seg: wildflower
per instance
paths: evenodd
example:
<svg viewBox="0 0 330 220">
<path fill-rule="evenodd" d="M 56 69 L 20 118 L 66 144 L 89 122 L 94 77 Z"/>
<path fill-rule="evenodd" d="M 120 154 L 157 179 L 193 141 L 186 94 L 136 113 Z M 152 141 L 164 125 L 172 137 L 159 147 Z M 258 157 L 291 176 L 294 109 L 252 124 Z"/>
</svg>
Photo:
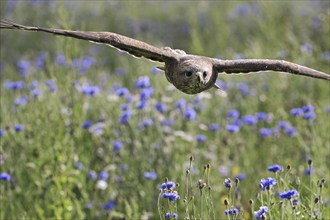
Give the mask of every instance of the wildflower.
<svg viewBox="0 0 330 220">
<path fill-rule="evenodd" d="M 255 211 L 254 214 L 257 220 L 265 219 L 265 213 L 269 212 L 268 211 L 268 207 L 266 206 L 261 206 L 258 211 Z"/>
<path fill-rule="evenodd" d="M 292 137 L 296 135 L 296 128 L 292 127 L 289 127 L 285 129 L 285 134 L 290 137 Z"/>
<path fill-rule="evenodd" d="M 173 213 L 172 216 L 175 220 L 178 216 L 177 213 Z"/>
<path fill-rule="evenodd" d="M 176 184 L 172 181 L 167 181 L 169 182 L 163 183 L 161 185 L 161 189 L 165 190 L 166 189 L 173 190 L 175 188 Z"/>
<path fill-rule="evenodd" d="M 201 143 L 206 141 L 206 136 L 204 135 L 198 134 L 196 137 L 197 142 Z"/>
<path fill-rule="evenodd" d="M 279 194 L 280 198 L 283 199 L 287 199 L 289 200 L 293 197 L 297 195 L 297 191 L 293 189 L 294 190 L 289 190 Z"/>
<path fill-rule="evenodd" d="M 248 125 L 255 125 L 257 122 L 257 118 L 255 116 L 251 115 L 245 115 L 244 117 L 243 115 L 243 119 L 242 117 L 244 123 Z"/>
<path fill-rule="evenodd" d="M 140 95 L 140 100 L 141 102 L 146 101 L 154 94 L 154 89 L 151 87 L 147 88 L 145 88 L 141 90 Z"/>
<path fill-rule="evenodd" d="M 292 110 L 291 108 L 290 114 L 293 116 L 303 116 L 304 112 L 303 109 L 299 108 L 293 108 Z"/>
<path fill-rule="evenodd" d="M 223 183 L 226 188 L 231 188 L 232 187 L 232 183 L 230 178 L 226 178 L 228 179 L 225 179 L 224 183 Z"/>
<path fill-rule="evenodd" d="M 82 60 L 81 66 L 79 72 L 81 73 L 79 74 L 86 72 L 95 62 L 95 58 L 87 56 L 85 57 L 83 57 Z"/>
<path fill-rule="evenodd" d="M 305 175 L 310 175 L 315 172 L 314 171 L 312 168 L 307 168 L 305 171 Z"/>
<path fill-rule="evenodd" d="M 153 172 L 144 172 L 144 177 L 147 179 L 156 180 L 157 178 L 158 177 L 156 172 L 152 171 Z"/>
<path fill-rule="evenodd" d="M 7 90 L 16 90 L 24 88 L 24 82 L 22 81 L 5 81 L 4 85 Z"/>
<path fill-rule="evenodd" d="M 107 180 L 109 178 L 109 174 L 107 172 L 103 171 L 99 174 L 99 179 L 103 180 Z"/>
<path fill-rule="evenodd" d="M 157 75 L 162 71 L 160 69 L 156 67 L 152 67 L 151 70 L 152 73 L 156 75 Z"/>
<path fill-rule="evenodd" d="M 97 94 L 98 92 L 99 94 L 100 89 L 96 86 L 82 86 L 80 90 L 83 94 L 85 94 L 90 97 L 91 97 Z"/>
<path fill-rule="evenodd" d="M 87 129 L 93 125 L 93 122 L 88 120 L 89 121 L 82 122 L 84 123 L 80 126 L 84 129 Z"/>
<path fill-rule="evenodd" d="M 129 94 L 129 90 L 125 87 L 121 87 L 123 88 L 118 88 L 116 91 L 116 95 L 119 96 L 125 96 Z"/>
<path fill-rule="evenodd" d="M 316 118 L 316 116 L 315 112 L 305 112 L 303 116 L 304 119 L 308 120 L 312 120 Z"/>
<path fill-rule="evenodd" d="M 178 199 L 180 198 L 176 191 L 172 191 L 174 192 L 164 192 L 163 194 L 163 198 L 168 199 L 169 199 L 169 201 L 173 202 Z"/>
<path fill-rule="evenodd" d="M 14 101 L 14 105 L 17 106 L 22 105 L 26 105 L 28 101 L 29 100 L 25 97 L 18 97 L 20 98 L 16 98 Z"/>
<path fill-rule="evenodd" d="M 82 170 L 83 168 L 83 164 L 80 162 L 75 162 L 75 166 L 78 170 Z"/>
<path fill-rule="evenodd" d="M 36 64 L 37 68 L 42 69 L 44 68 L 45 62 L 45 61 L 47 54 L 46 52 L 40 52 L 35 61 L 35 66 Z"/>
<path fill-rule="evenodd" d="M 241 92 L 242 95 L 245 96 L 249 94 L 249 88 L 247 84 L 243 83 L 238 83 L 238 87 Z"/>
<path fill-rule="evenodd" d="M 161 113 L 166 113 L 167 111 L 167 107 L 164 103 L 160 102 L 158 102 L 155 106 L 156 110 L 160 112 Z"/>
<path fill-rule="evenodd" d="M 57 92 L 57 88 L 54 80 L 47 80 L 43 82 L 46 84 L 44 85 L 48 86 L 49 90 L 52 92 Z"/>
<path fill-rule="evenodd" d="M 148 101 L 146 100 L 142 101 L 141 101 L 137 103 L 135 107 L 137 107 L 135 108 L 140 110 L 143 109 L 148 105 Z"/>
<path fill-rule="evenodd" d="M 170 218 L 171 216 L 170 212 L 168 212 L 165 214 L 165 218 Z"/>
<path fill-rule="evenodd" d="M 227 125 L 226 128 L 227 131 L 231 133 L 237 133 L 240 129 L 240 127 L 236 125 Z"/>
<path fill-rule="evenodd" d="M 147 119 L 143 121 L 140 126 L 144 128 L 146 128 L 152 125 L 154 124 L 152 123 L 154 123 L 152 119 Z"/>
<path fill-rule="evenodd" d="M 263 112 L 257 112 L 255 115 L 255 118 L 256 116 L 257 120 L 268 121 L 269 119 L 269 115 L 267 113 Z"/>
<path fill-rule="evenodd" d="M 242 180 L 246 179 L 246 175 L 243 173 L 238 173 L 236 176 L 237 179 Z"/>
<path fill-rule="evenodd" d="M 278 121 L 277 126 L 278 128 L 286 130 L 284 129 L 286 129 L 290 127 L 291 127 L 290 123 L 285 121 Z"/>
<path fill-rule="evenodd" d="M 184 116 L 186 120 L 191 121 L 196 119 L 196 111 L 194 109 L 190 108 L 189 108 L 184 112 Z"/>
<path fill-rule="evenodd" d="M 183 110 L 186 106 L 186 100 L 185 99 L 181 99 L 179 100 L 174 104 L 174 108 L 176 109 L 180 109 Z"/>
<path fill-rule="evenodd" d="M 30 67 L 30 63 L 28 61 L 24 60 L 19 60 L 21 61 L 18 61 L 17 65 L 20 75 L 25 78 L 27 76 L 28 72 L 28 68 Z"/>
<path fill-rule="evenodd" d="M 224 212 L 225 215 L 236 215 L 240 212 L 239 211 L 237 208 L 234 208 L 230 209 L 226 209 Z"/>
<path fill-rule="evenodd" d="M 30 92 L 32 97 L 34 98 L 38 97 L 41 93 L 42 92 L 38 89 L 32 89 L 34 90 L 30 90 L 32 91 Z"/>
<path fill-rule="evenodd" d="M 101 204 L 101 209 L 107 210 L 108 211 L 112 210 L 115 206 L 115 201 L 113 200 L 108 200 L 107 203 L 106 203 L 102 205 Z"/>
<path fill-rule="evenodd" d="M 149 77 L 145 76 L 140 76 L 142 77 L 139 77 L 137 81 L 135 83 L 135 87 L 140 89 L 143 88 L 147 88 L 151 86 Z"/>
<path fill-rule="evenodd" d="M 97 177 L 97 173 L 95 171 L 91 170 L 89 170 L 88 175 L 89 178 L 93 180 L 95 180 Z"/>
<path fill-rule="evenodd" d="M 303 112 L 306 112 L 304 113 L 309 112 L 313 112 L 314 110 L 314 106 L 312 105 L 307 105 L 302 107 Z"/>
<path fill-rule="evenodd" d="M 119 120 L 120 124 L 126 124 L 131 117 L 131 112 L 129 111 L 124 112 L 122 115 L 121 115 Z"/>
<path fill-rule="evenodd" d="M 122 143 L 120 140 L 115 140 L 113 143 L 113 152 L 118 153 L 119 153 L 119 152 L 121 149 L 123 144 Z"/>
<path fill-rule="evenodd" d="M 282 171 L 283 167 L 282 169 L 282 166 L 276 164 L 268 167 L 268 171 L 274 172 L 275 173 L 281 171 Z"/>
<path fill-rule="evenodd" d="M 170 119 L 164 119 L 161 121 L 161 125 L 164 127 L 168 126 L 166 127 L 172 127 L 174 125 L 175 121 Z"/>
<path fill-rule="evenodd" d="M 220 130 L 220 126 L 217 124 L 213 124 L 209 125 L 209 130 L 213 131 L 217 131 Z"/>
<path fill-rule="evenodd" d="M 227 112 L 227 117 L 230 118 L 237 119 L 239 117 L 240 113 L 238 110 L 234 109 Z"/>
<path fill-rule="evenodd" d="M 0 137 L 4 136 L 5 134 L 5 130 L 0 130 Z"/>
<path fill-rule="evenodd" d="M 57 54 L 56 58 L 56 62 L 60 65 L 66 65 L 66 59 L 64 55 L 62 54 Z"/>
<path fill-rule="evenodd" d="M 270 177 L 266 178 L 268 179 L 261 179 L 260 182 L 260 186 L 262 191 L 265 191 L 266 189 L 268 190 L 272 188 L 272 187 L 276 185 L 276 180 Z"/>
<path fill-rule="evenodd" d="M 262 128 L 259 130 L 259 134 L 263 137 L 268 137 L 272 135 L 272 129 L 270 128 Z"/>
<path fill-rule="evenodd" d="M 10 174 L 3 172 L 4 173 L 0 173 L 0 180 L 7 181 L 7 182 L 10 181 L 11 177 Z"/>
<path fill-rule="evenodd" d="M 307 43 L 304 44 L 303 43 L 300 47 L 300 50 L 303 52 L 307 53 L 311 53 L 313 48 L 311 44 Z"/>
<path fill-rule="evenodd" d="M 14 126 L 14 130 L 17 132 L 23 131 L 25 127 L 24 126 L 24 125 L 19 124 Z"/>
</svg>

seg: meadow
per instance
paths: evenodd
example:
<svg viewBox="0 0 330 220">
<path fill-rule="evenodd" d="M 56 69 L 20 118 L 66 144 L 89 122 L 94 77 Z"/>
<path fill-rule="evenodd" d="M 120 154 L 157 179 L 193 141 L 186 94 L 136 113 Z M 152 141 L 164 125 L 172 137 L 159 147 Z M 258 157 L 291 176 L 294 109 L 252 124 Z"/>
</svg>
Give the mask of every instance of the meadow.
<svg viewBox="0 0 330 220">
<path fill-rule="evenodd" d="M 165 74 L 156 68 L 160 64 L 137 58 L 103 45 L 41 33 L 1 30 L 0 37 L 0 211 L 0 219 L 330 219 L 330 198 L 329 194 L 330 164 L 330 84 L 326 81 L 283 73 L 267 72 L 239 75 L 220 74 L 217 82 L 227 93 L 211 89 L 196 95 L 187 95 L 175 89 L 166 79 Z M 179 1 L 41 1 L 34 0 L 17 1 L 0 1 L 0 15 L 24 25 L 96 31 L 110 31 L 138 39 L 159 47 L 167 46 L 184 50 L 189 53 L 225 59 L 260 58 L 282 59 L 330 73 L 330 3 L 326 1 L 204 1 L 197 2 Z"/>
</svg>

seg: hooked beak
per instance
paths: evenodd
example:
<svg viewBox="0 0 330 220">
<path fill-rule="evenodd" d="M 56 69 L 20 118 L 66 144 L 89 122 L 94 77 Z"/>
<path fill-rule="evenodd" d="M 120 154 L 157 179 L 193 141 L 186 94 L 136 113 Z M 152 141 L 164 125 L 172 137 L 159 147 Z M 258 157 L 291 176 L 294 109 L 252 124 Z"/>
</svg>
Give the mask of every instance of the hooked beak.
<svg viewBox="0 0 330 220">
<path fill-rule="evenodd" d="M 206 84 L 206 79 L 204 78 L 206 78 L 203 73 L 204 72 L 197 72 L 195 73 L 201 83 Z"/>
</svg>

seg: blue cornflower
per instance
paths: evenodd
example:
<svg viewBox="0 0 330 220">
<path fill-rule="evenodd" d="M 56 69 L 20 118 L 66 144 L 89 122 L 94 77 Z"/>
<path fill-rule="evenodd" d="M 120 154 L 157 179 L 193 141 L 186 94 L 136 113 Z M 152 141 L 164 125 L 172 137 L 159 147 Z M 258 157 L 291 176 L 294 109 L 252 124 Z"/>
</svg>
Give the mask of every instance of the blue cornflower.
<svg viewBox="0 0 330 220">
<path fill-rule="evenodd" d="M 206 141 L 206 136 L 205 135 L 197 134 L 196 138 L 197 142 L 200 142 L 201 143 Z"/>
<path fill-rule="evenodd" d="M 147 179 L 156 180 L 158 176 L 156 172 L 152 171 L 150 172 L 144 172 L 144 177 Z"/>
<path fill-rule="evenodd" d="M 249 88 L 247 84 L 243 83 L 238 83 L 238 87 L 241 92 L 242 95 L 245 96 L 249 94 Z"/>
<path fill-rule="evenodd" d="M 164 192 L 163 194 L 163 198 L 168 199 L 172 202 L 173 202 L 178 199 L 180 198 L 178 194 L 175 192 Z"/>
<path fill-rule="evenodd" d="M 14 105 L 18 106 L 21 105 L 26 105 L 28 101 L 29 100 L 25 97 L 18 97 L 20 98 L 16 98 L 14 101 Z"/>
<path fill-rule="evenodd" d="M 170 212 L 168 212 L 165 214 L 165 218 L 170 218 L 171 216 Z"/>
<path fill-rule="evenodd" d="M 283 199 L 288 199 L 288 200 L 297 195 L 297 191 L 293 189 L 294 190 L 289 190 L 279 194 L 280 198 Z"/>
<path fill-rule="evenodd" d="M 57 87 L 54 80 L 47 80 L 43 82 L 46 84 L 44 85 L 48 86 L 49 90 L 52 92 L 57 92 Z"/>
<path fill-rule="evenodd" d="M 299 108 L 293 108 L 292 110 L 291 108 L 290 114 L 293 116 L 303 116 L 304 112 L 303 109 Z"/>
<path fill-rule="evenodd" d="M 161 113 L 166 113 L 167 111 L 167 107 L 164 103 L 160 102 L 158 102 L 155 106 L 156 110 L 160 112 Z"/>
<path fill-rule="evenodd" d="M 268 190 L 272 188 L 272 187 L 276 185 L 276 180 L 270 177 L 266 178 L 268 179 L 261 179 L 260 182 L 260 186 L 262 191 L 265 191 L 266 189 Z"/>
<path fill-rule="evenodd" d="M 6 89 L 9 90 L 16 90 L 24 88 L 24 82 L 22 81 L 5 81 L 5 83 L 4 84 Z"/>
<path fill-rule="evenodd" d="M 242 180 L 246 179 L 246 175 L 243 173 L 238 173 L 235 177 L 240 180 Z"/>
<path fill-rule="evenodd" d="M 177 213 L 173 213 L 172 216 L 175 220 L 178 216 Z"/>
<path fill-rule="evenodd" d="M 165 183 L 162 183 L 161 185 L 161 189 L 165 190 L 166 189 L 172 190 L 173 189 L 177 186 L 176 185 L 173 181 L 169 181 Z"/>
<path fill-rule="evenodd" d="M 152 119 L 147 119 L 145 120 L 141 123 L 141 126 L 144 128 L 146 128 L 150 126 L 154 124 L 152 123 L 154 123 Z"/>
<path fill-rule="evenodd" d="M 140 110 L 145 108 L 148 104 L 148 101 L 146 100 L 142 101 L 141 101 L 136 104 L 135 108 Z"/>
<path fill-rule="evenodd" d="M 266 121 L 266 123 L 269 119 L 269 115 L 267 113 L 263 112 L 257 112 L 255 115 L 257 119 L 257 120 Z"/>
<path fill-rule="evenodd" d="M 240 212 L 239 211 L 237 208 L 234 208 L 230 209 L 226 209 L 224 212 L 225 215 L 236 215 Z"/>
<path fill-rule="evenodd" d="M 24 126 L 24 125 L 19 124 L 14 126 L 14 130 L 17 132 L 23 131 L 25 127 Z"/>
<path fill-rule="evenodd" d="M 140 76 L 142 77 L 139 77 L 137 81 L 135 83 L 135 87 L 140 89 L 143 88 L 147 88 L 151 86 L 149 77 L 145 76 Z"/>
<path fill-rule="evenodd" d="M 312 45 L 308 43 L 304 43 L 306 44 L 302 44 L 300 47 L 301 51 L 307 53 L 311 53 L 313 49 Z"/>
<path fill-rule="evenodd" d="M 312 175 L 310 174 L 314 173 L 314 170 L 311 168 L 307 168 L 305 171 L 306 176 L 307 175 Z"/>
<path fill-rule="evenodd" d="M 60 65 L 66 65 L 66 59 L 64 55 L 62 54 L 57 54 L 56 58 L 56 62 Z"/>
<path fill-rule="evenodd" d="M 161 121 L 161 125 L 164 127 L 172 127 L 175 123 L 175 121 L 171 119 L 164 119 Z"/>
<path fill-rule="evenodd" d="M 21 61 L 18 61 L 17 65 L 20 75 L 25 78 L 27 76 L 29 67 L 30 67 L 30 63 L 28 61 L 24 60 L 19 60 Z"/>
<path fill-rule="evenodd" d="M 268 171 L 270 171 L 275 173 L 281 171 L 282 171 L 283 168 L 281 168 L 283 167 L 277 164 L 273 165 L 268 167 Z"/>
<path fill-rule="evenodd" d="M 273 133 L 271 128 L 262 128 L 259 130 L 259 134 L 263 137 L 268 137 L 272 135 L 272 133 Z"/>
<path fill-rule="evenodd" d="M 34 98 L 38 97 L 41 93 L 42 92 L 38 89 L 34 89 L 30 91 L 32 97 Z"/>
<path fill-rule="evenodd" d="M 187 108 L 184 113 L 184 115 L 185 119 L 191 121 L 196 119 L 196 112 L 195 110 L 191 108 Z"/>
<path fill-rule="evenodd" d="M 174 108 L 176 109 L 180 109 L 183 110 L 186 106 L 186 100 L 185 99 L 181 99 L 179 100 L 174 104 Z"/>
<path fill-rule="evenodd" d="M 238 127 L 242 126 L 243 122 L 241 119 L 235 119 L 235 121 L 231 124 L 238 126 Z"/>
<path fill-rule="evenodd" d="M 303 112 L 306 112 L 304 113 L 309 112 L 313 112 L 314 110 L 314 106 L 312 105 L 307 105 L 302 107 Z"/>
<path fill-rule="evenodd" d="M 130 111 L 126 111 L 121 115 L 119 120 L 120 124 L 126 124 L 129 120 L 131 117 L 131 112 Z"/>
<path fill-rule="evenodd" d="M 226 178 L 228 179 L 225 179 L 224 183 L 223 183 L 226 188 L 231 188 L 232 186 L 232 182 L 230 178 Z"/>
<path fill-rule="evenodd" d="M 147 88 L 145 88 L 141 90 L 140 95 L 140 100 L 141 102 L 146 101 L 154 94 L 154 89 L 151 87 Z"/>
<path fill-rule="evenodd" d="M 304 119 L 308 120 L 312 120 L 316 118 L 316 116 L 315 112 L 305 112 L 303 116 Z"/>
<path fill-rule="evenodd" d="M 291 127 L 290 123 L 285 121 L 278 121 L 277 126 L 278 128 L 286 130 L 284 129 L 286 129 L 290 127 Z"/>
<path fill-rule="evenodd" d="M 242 119 L 245 124 L 253 126 L 252 125 L 258 124 L 257 123 L 257 118 L 255 116 L 251 115 L 244 115 Z"/>
<path fill-rule="evenodd" d="M 0 128 L 0 137 L 4 136 L 6 132 L 4 131 L 6 130 L 1 130 Z"/>
<path fill-rule="evenodd" d="M 285 129 L 285 134 L 290 137 L 291 137 L 295 136 L 297 132 L 296 133 L 296 128 L 292 127 L 289 127 Z"/>
<path fill-rule="evenodd" d="M 227 117 L 230 118 L 236 119 L 240 116 L 240 112 L 238 110 L 234 109 L 227 112 Z"/>
<path fill-rule="evenodd" d="M 107 180 L 109 178 L 109 174 L 107 172 L 103 171 L 99 174 L 99 179 L 103 180 Z"/>
<path fill-rule="evenodd" d="M 79 72 L 82 73 L 86 72 L 96 61 L 95 62 L 95 58 L 87 56 L 82 58 L 81 66 Z"/>
<path fill-rule="evenodd" d="M 122 104 L 120 107 L 122 111 L 129 111 L 131 108 L 129 104 Z"/>
<path fill-rule="evenodd" d="M 46 52 L 43 52 L 39 53 L 39 54 L 36 59 L 35 62 L 36 67 L 40 69 L 43 69 L 45 64 L 45 60 L 47 56 L 47 53 Z"/>
<path fill-rule="evenodd" d="M 7 182 L 10 181 L 11 177 L 10 174 L 3 172 L 4 173 L 0 173 L 0 180 L 7 181 Z"/>
<path fill-rule="evenodd" d="M 125 96 L 129 94 L 129 90 L 125 87 L 121 87 L 123 88 L 118 88 L 116 91 L 116 95 L 119 96 Z"/>
<path fill-rule="evenodd" d="M 95 180 L 97 177 L 97 173 L 95 171 L 91 170 L 89 170 L 88 175 L 90 179 Z"/>
<path fill-rule="evenodd" d="M 151 70 L 152 73 L 156 75 L 157 75 L 162 71 L 160 69 L 156 67 L 152 67 Z"/>
<path fill-rule="evenodd" d="M 217 124 L 213 124 L 209 125 L 209 130 L 213 131 L 217 131 L 220 130 L 220 126 Z"/>
<path fill-rule="evenodd" d="M 84 129 L 87 129 L 93 125 L 93 122 L 88 120 L 89 121 L 84 121 L 82 125 L 80 126 Z"/>
<path fill-rule="evenodd" d="M 115 201 L 113 200 L 108 200 L 108 202 L 102 205 L 101 204 L 101 209 L 107 210 L 108 211 L 112 210 L 115 206 Z"/>
<path fill-rule="evenodd" d="M 82 170 L 83 168 L 83 164 L 80 162 L 75 162 L 75 166 L 78 170 Z"/>
<path fill-rule="evenodd" d="M 236 125 L 227 125 L 226 128 L 227 131 L 231 133 L 237 133 L 240 129 L 240 127 Z"/>
<path fill-rule="evenodd" d="M 326 113 L 330 113 L 330 105 L 326 107 L 325 110 Z"/>
<path fill-rule="evenodd" d="M 85 94 L 90 97 L 91 97 L 95 95 L 100 91 L 99 87 L 95 86 L 82 86 L 80 90 L 83 94 Z"/>
<path fill-rule="evenodd" d="M 113 145 L 112 143 L 113 148 L 113 152 L 118 153 L 119 153 L 122 148 L 122 144 L 123 145 L 121 141 L 120 140 L 117 140 L 113 141 Z"/>
<path fill-rule="evenodd" d="M 268 207 L 266 206 L 261 206 L 259 210 L 254 212 L 254 214 L 257 220 L 260 220 L 265 219 L 265 213 L 269 212 L 268 211 Z"/>
<path fill-rule="evenodd" d="M 128 69 L 120 68 L 116 68 L 118 69 L 114 69 L 116 70 L 114 71 L 116 75 L 121 75 L 119 76 L 123 75 L 126 75 L 128 71 L 126 70 Z"/>
</svg>

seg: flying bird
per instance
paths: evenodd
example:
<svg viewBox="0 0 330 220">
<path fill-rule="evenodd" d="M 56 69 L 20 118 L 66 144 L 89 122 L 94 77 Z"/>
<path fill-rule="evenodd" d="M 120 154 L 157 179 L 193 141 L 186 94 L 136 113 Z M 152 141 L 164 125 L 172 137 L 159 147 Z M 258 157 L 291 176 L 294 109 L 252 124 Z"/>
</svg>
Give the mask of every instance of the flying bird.
<svg viewBox="0 0 330 220">
<path fill-rule="evenodd" d="M 107 32 L 77 31 L 60 29 L 45 28 L 34 26 L 27 26 L 16 23 L 4 18 L 0 18 L 0 29 L 9 29 L 29 31 L 43 32 L 90 41 L 96 43 L 108 45 L 127 52 L 136 57 L 144 57 L 153 61 L 164 63 L 164 66 L 158 68 L 165 71 L 166 79 L 182 92 L 189 94 L 196 94 L 213 87 L 220 88 L 215 83 L 219 73 L 225 73 L 229 74 L 240 73 L 246 73 L 264 71 L 271 71 L 284 72 L 327 80 L 330 80 L 330 75 L 307 67 L 283 60 L 256 59 L 225 60 L 189 54 L 181 50 L 176 49 L 172 49 L 168 47 L 158 48 L 141 41 L 137 40 L 121 35 L 115 33 Z"/>
</svg>

